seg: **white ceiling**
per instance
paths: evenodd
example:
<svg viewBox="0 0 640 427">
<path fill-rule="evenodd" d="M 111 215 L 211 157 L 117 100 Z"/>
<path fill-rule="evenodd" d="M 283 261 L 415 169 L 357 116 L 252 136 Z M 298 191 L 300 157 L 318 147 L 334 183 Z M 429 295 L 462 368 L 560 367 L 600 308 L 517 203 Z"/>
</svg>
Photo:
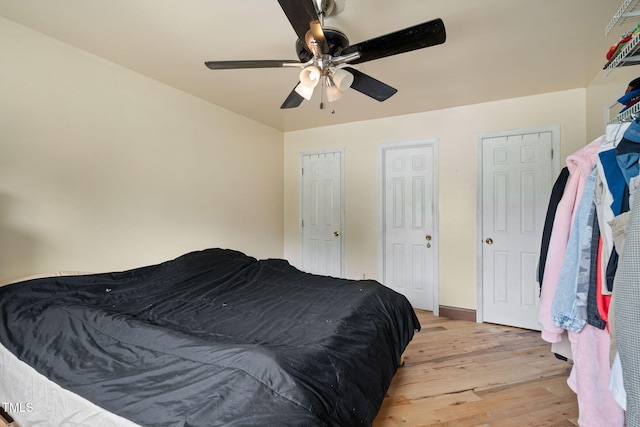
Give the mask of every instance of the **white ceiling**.
<svg viewBox="0 0 640 427">
<path fill-rule="evenodd" d="M 206 60 L 279 59 L 297 60 L 294 47 L 296 36 L 277 0 L 0 0 L 0 15 L 174 87 L 282 131 L 288 131 L 418 112 L 576 88 L 584 88 L 603 68 L 608 47 L 617 41 L 625 28 L 621 26 L 606 37 L 604 29 L 623 0 L 336 0 L 338 14 L 325 20 L 325 26 L 341 30 L 354 43 L 437 18 L 443 18 L 447 33 L 445 44 L 361 64 L 364 72 L 398 89 L 397 94 L 382 104 L 353 90 L 321 111 L 318 93 L 296 109 L 282 111 L 279 107 L 298 81 L 297 69 L 208 70 L 203 64 Z"/>
</svg>

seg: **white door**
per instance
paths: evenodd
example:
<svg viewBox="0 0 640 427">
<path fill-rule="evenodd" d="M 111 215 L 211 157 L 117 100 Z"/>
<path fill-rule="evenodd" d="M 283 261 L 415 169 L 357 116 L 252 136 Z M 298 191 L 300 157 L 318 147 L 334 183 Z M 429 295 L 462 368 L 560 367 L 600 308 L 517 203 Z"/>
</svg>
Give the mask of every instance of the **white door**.
<svg viewBox="0 0 640 427">
<path fill-rule="evenodd" d="M 435 143 L 426 143 L 419 145 L 391 146 L 382 148 L 382 217 L 383 233 L 382 237 L 383 265 L 383 284 L 406 296 L 414 308 L 434 311 L 437 315 L 437 294 L 436 271 L 438 244 L 436 224 L 436 206 L 434 189 L 436 173 L 435 166 Z"/>
<path fill-rule="evenodd" d="M 553 130 L 530 132 L 481 137 L 482 153 L 482 222 L 481 251 L 482 321 L 537 330 L 541 329 L 537 320 L 539 300 L 539 287 L 536 280 L 536 273 L 543 227 L 554 177 L 553 154 L 555 136 Z"/>
<path fill-rule="evenodd" d="M 335 151 L 302 155 L 301 188 L 301 210 L 302 214 L 301 225 L 302 269 L 310 273 L 338 277 L 343 277 L 342 196 L 342 151 Z"/>
</svg>

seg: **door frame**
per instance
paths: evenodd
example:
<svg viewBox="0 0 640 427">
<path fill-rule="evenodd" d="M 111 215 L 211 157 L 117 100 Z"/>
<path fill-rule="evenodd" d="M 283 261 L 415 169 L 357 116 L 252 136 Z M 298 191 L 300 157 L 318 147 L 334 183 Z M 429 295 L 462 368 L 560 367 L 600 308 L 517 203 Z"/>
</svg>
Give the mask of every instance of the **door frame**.
<svg viewBox="0 0 640 427">
<path fill-rule="evenodd" d="M 340 153 L 341 158 L 340 173 L 340 183 L 339 187 L 340 195 L 340 255 L 340 273 L 341 277 L 345 278 L 345 242 L 344 238 L 345 224 L 345 187 L 344 183 L 345 179 L 345 157 L 343 148 L 338 148 L 334 149 L 329 149 L 309 151 L 299 152 L 299 204 L 298 208 L 299 216 L 298 220 L 299 248 L 299 253 L 300 265 L 303 265 L 304 246 L 303 227 L 303 195 L 304 189 L 303 162 L 303 157 L 311 155 L 319 155 L 331 153 Z"/>
<path fill-rule="evenodd" d="M 483 224 L 483 178 L 484 174 L 483 165 L 483 147 L 482 142 L 484 138 L 506 137 L 529 133 L 536 133 L 551 132 L 552 138 L 552 170 L 553 180 L 557 179 L 560 169 L 560 125 L 550 125 L 527 128 L 487 132 L 477 134 L 477 172 L 476 219 L 476 298 L 476 323 L 483 323 Z"/>
<path fill-rule="evenodd" d="M 433 168 L 432 172 L 434 211 L 433 214 L 433 237 L 434 259 L 433 272 L 434 276 L 433 297 L 433 316 L 439 316 L 439 215 L 439 179 L 438 164 L 439 166 L 438 146 L 439 140 L 436 138 L 426 138 L 424 139 L 392 142 L 380 144 L 378 151 L 378 204 L 379 208 L 378 215 L 378 276 L 382 284 L 384 277 L 385 220 L 384 216 L 385 208 L 385 185 L 384 164 L 386 151 L 390 149 L 396 149 L 420 147 L 433 147 Z"/>
</svg>

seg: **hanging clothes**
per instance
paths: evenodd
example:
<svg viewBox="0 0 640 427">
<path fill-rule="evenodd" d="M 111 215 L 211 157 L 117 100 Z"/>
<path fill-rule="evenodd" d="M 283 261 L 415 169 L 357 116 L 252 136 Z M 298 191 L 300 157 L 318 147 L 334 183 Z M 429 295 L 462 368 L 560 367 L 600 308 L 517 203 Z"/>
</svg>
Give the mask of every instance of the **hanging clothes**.
<svg viewBox="0 0 640 427">
<path fill-rule="evenodd" d="M 640 122 L 636 118 L 628 127 L 624 132 L 624 136 L 615 147 L 615 157 L 618 168 L 623 178 L 619 185 L 624 187 L 620 199 L 620 203 L 615 205 L 617 209 L 613 209 L 614 218 L 608 222 L 610 225 L 621 215 L 630 210 L 630 198 L 629 189 L 633 179 L 638 176 L 640 169 L 638 163 L 640 156 Z M 599 303 L 599 307 L 604 320 L 608 320 L 608 311 L 619 259 L 619 251 L 614 240 L 612 249 L 606 266 L 605 277 L 606 281 L 603 284 L 602 292 L 603 296 Z"/>
<path fill-rule="evenodd" d="M 539 262 L 538 267 L 538 278 L 537 278 L 539 286 L 542 286 L 548 250 L 549 242 L 557 208 L 558 205 L 562 197 L 569 175 L 569 169 L 565 166 L 561 171 L 553 186 L 551 193 L 544 224 L 542 236 Z"/>
<path fill-rule="evenodd" d="M 553 323 L 551 313 L 553 300 L 557 287 L 564 255 L 568 241 L 574 214 L 578 204 L 582 197 L 586 181 L 595 166 L 599 147 L 604 138 L 604 136 L 593 141 L 583 148 L 568 156 L 566 161 L 569 175 L 563 195 L 557 207 L 550 239 L 540 298 L 540 304 L 538 318 L 542 328 L 542 337 L 546 342 L 558 343 L 564 330 Z"/>
<path fill-rule="evenodd" d="M 601 235 L 598 221 L 596 217 L 592 229 L 591 263 L 590 268 L 589 288 L 587 296 L 586 321 L 590 325 L 599 329 L 604 330 L 607 324 L 605 320 L 600 316 L 600 312 L 598 308 L 597 297 L 597 286 L 599 271 L 599 265 L 602 254 L 602 245 L 603 241 Z"/>
<path fill-rule="evenodd" d="M 607 141 L 601 147 L 598 157 L 597 169 L 599 178 L 603 185 L 597 187 L 595 195 L 597 202 L 601 202 L 598 208 L 598 212 L 603 241 L 602 257 L 600 261 L 596 299 L 599 316 L 611 332 L 609 312 L 616 273 L 618 268 L 619 254 L 622 248 L 613 235 L 615 229 L 624 231 L 626 227 L 626 219 L 625 214 L 629 211 L 631 188 L 635 188 L 637 184 L 637 178 L 640 171 L 638 164 L 640 157 L 640 121 L 637 119 L 632 122 L 619 125 L 609 125 L 607 129 Z M 590 324 L 599 327 L 600 322 L 596 321 Z M 621 133 L 622 137 L 618 138 Z"/>
<path fill-rule="evenodd" d="M 577 396 L 579 411 L 578 423 L 582 427 L 640 427 L 640 298 L 640 199 L 640 149 L 640 117 L 631 122 L 608 125 L 605 134 L 567 158 L 568 176 L 560 201 L 554 193 L 549 203 L 541 250 L 538 277 L 541 288 L 539 314 L 543 339 L 557 346 L 561 336 L 569 336 L 573 365 L 567 383 Z M 640 100 L 640 77 L 629 84 L 627 95 L 619 100 L 625 102 L 626 108 Z"/>
<path fill-rule="evenodd" d="M 637 119 L 630 123 L 630 124 L 625 131 L 622 139 L 617 145 L 615 150 L 616 160 L 625 180 L 626 185 L 628 186 L 632 178 L 638 175 L 640 169 L 638 163 L 640 156 L 640 123 Z"/>
<path fill-rule="evenodd" d="M 599 278 L 605 278 L 602 261 L 603 253 L 609 253 L 608 248 L 613 249 L 613 238 L 607 238 L 608 246 L 603 248 L 604 239 L 601 235 L 601 213 L 606 209 L 613 212 L 611 205 L 614 200 L 607 179 L 618 184 L 621 173 L 615 174 L 615 168 L 619 171 L 614 149 L 622 136 L 619 126 L 567 157 L 568 178 L 561 198 L 557 205 L 549 240 L 545 266 L 542 278 L 539 317 L 542 338 L 551 343 L 557 343 L 563 333 L 567 333 L 570 341 L 573 364 L 567 383 L 577 395 L 579 410 L 579 425 L 586 427 L 623 427 L 625 420 L 624 410 L 618 405 L 609 389 L 610 370 L 610 336 L 603 324 L 596 328 L 588 322 L 588 318 L 593 317 L 591 299 L 598 291 L 593 288 Z M 608 236 L 612 234 L 610 225 L 606 224 Z M 597 305 L 595 312 L 600 313 Z"/>
<path fill-rule="evenodd" d="M 596 166 L 597 175 L 594 193 L 594 199 L 596 206 L 596 213 L 601 237 L 599 242 L 598 263 L 595 281 L 590 284 L 590 292 L 588 296 L 588 323 L 596 328 L 603 329 L 607 327 L 608 315 L 608 309 L 611 291 L 607 283 L 611 282 L 617 263 L 617 254 L 613 237 L 613 230 L 611 224 L 624 208 L 625 202 L 629 198 L 625 195 L 628 191 L 624 176 L 619 166 L 616 156 L 616 149 L 624 139 L 631 125 L 630 121 L 625 123 L 608 125 L 606 130 L 605 139 L 599 148 Z"/>
<path fill-rule="evenodd" d="M 624 426 L 624 412 L 614 399 L 609 389 L 610 373 L 610 336 L 607 331 L 599 329 L 587 324 L 580 314 L 579 305 L 586 305 L 587 293 L 589 286 L 591 259 L 590 260 L 593 232 L 591 226 L 595 213 L 595 205 L 592 200 L 595 186 L 596 174 L 595 168 L 585 182 L 583 195 L 575 211 L 574 220 L 564 257 L 559 280 L 552 306 L 552 318 L 554 325 L 567 330 L 574 363 L 567 383 L 577 395 L 579 408 L 579 425 L 585 427 L 590 426 L 597 427 L 601 426 L 620 427 Z"/>
<path fill-rule="evenodd" d="M 563 260 L 556 292 L 552 302 L 552 320 L 555 326 L 569 331 L 580 332 L 586 323 L 586 319 L 580 315 L 578 306 L 587 306 L 587 294 L 589 283 L 589 276 L 591 260 L 592 224 L 595 213 L 595 206 L 593 202 L 593 194 L 596 178 L 596 173 L 594 169 L 589 175 L 585 183 L 583 194 L 577 208 Z"/>
<path fill-rule="evenodd" d="M 617 337 L 617 346 L 619 353 L 622 370 L 623 381 L 627 396 L 626 405 L 628 427 L 640 427 L 640 369 L 640 261 L 640 209 L 640 198 L 636 195 L 634 199 L 628 225 L 624 249 L 619 264 L 614 286 L 616 295 L 614 299 L 614 326 Z"/>
</svg>

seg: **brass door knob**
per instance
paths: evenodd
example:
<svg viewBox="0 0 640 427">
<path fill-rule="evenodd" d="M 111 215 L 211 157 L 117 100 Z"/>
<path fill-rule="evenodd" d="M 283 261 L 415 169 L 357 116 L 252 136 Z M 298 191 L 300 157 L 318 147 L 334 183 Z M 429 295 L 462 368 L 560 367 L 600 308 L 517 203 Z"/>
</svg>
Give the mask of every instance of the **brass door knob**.
<svg viewBox="0 0 640 427">
<path fill-rule="evenodd" d="M 493 242 L 492 238 L 487 238 L 485 241 L 486 243 L 490 245 L 494 243 Z"/>
<path fill-rule="evenodd" d="M 427 241 L 431 241 L 432 237 L 431 235 L 426 235 L 426 237 L 425 237 Z"/>
<path fill-rule="evenodd" d="M 337 237 L 340 235 L 339 231 L 334 231 L 333 234 L 336 238 Z"/>
</svg>

